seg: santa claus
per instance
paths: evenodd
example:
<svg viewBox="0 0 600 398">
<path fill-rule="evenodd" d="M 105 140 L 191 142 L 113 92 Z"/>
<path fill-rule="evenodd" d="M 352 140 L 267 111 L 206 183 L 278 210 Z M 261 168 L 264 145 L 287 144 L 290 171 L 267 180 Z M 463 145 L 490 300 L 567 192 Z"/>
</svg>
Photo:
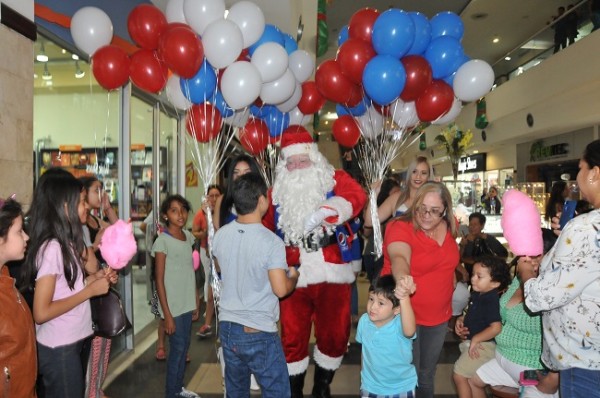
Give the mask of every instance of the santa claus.
<svg viewBox="0 0 600 398">
<path fill-rule="evenodd" d="M 315 373 L 312 397 L 330 397 L 330 384 L 347 348 L 350 331 L 350 306 L 351 284 L 355 279 L 355 273 L 361 269 L 353 269 L 351 247 L 357 248 L 359 243 L 353 234 L 350 223 L 361 211 L 366 202 L 366 194 L 358 183 L 346 172 L 334 169 L 319 151 L 308 131 L 299 128 L 294 132 L 284 132 L 281 144 L 281 159 L 276 168 L 276 176 L 272 191 L 272 205 L 264 219 L 264 224 L 279 234 L 286 243 L 288 265 L 299 267 L 300 275 L 296 291 L 280 302 L 282 342 L 289 371 L 292 397 L 302 397 L 304 379 L 309 362 L 309 341 L 313 322 L 316 341 L 314 351 Z"/>
</svg>

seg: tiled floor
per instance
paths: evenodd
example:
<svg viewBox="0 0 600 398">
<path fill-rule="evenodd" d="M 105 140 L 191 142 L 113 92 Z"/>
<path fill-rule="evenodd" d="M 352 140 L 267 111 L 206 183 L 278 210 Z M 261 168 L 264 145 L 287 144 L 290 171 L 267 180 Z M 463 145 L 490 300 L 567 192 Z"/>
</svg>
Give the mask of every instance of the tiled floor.
<svg viewBox="0 0 600 398">
<path fill-rule="evenodd" d="M 106 395 L 112 398 L 137 397 L 162 397 L 164 393 L 165 362 L 159 362 L 154 359 L 156 333 L 147 334 L 146 338 L 136 339 L 136 348 L 133 352 L 119 356 L 111 363 L 105 389 Z M 194 335 L 201 323 L 195 323 L 190 348 L 191 361 L 186 371 L 185 382 L 188 389 L 198 392 L 204 398 L 212 398 L 223 397 L 223 390 L 221 372 L 216 353 L 216 337 L 201 340 Z M 337 398 L 357 397 L 360 383 L 360 345 L 354 343 L 354 331 L 353 329 L 348 353 L 345 357 L 342 366 L 336 373 L 331 388 L 333 396 Z M 450 333 L 446 340 L 438 368 L 436 379 L 436 397 L 448 397 L 456 395 L 451 378 L 453 364 L 459 354 L 457 341 Z M 366 279 L 359 279 L 359 313 L 364 313 L 368 286 Z M 305 386 L 305 396 L 310 396 L 314 367 L 311 363 L 308 370 Z M 143 285 L 134 289 L 134 297 L 142 295 Z M 260 392 L 253 392 L 252 396 L 260 397 Z"/>
</svg>

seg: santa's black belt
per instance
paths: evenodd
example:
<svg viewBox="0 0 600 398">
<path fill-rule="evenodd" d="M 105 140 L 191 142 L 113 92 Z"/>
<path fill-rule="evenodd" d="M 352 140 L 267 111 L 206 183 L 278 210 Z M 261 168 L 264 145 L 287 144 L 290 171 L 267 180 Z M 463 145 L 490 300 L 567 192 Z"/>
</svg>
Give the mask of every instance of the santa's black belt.
<svg viewBox="0 0 600 398">
<path fill-rule="evenodd" d="M 317 251 L 322 248 L 328 246 L 332 244 L 337 243 L 336 234 L 326 235 L 315 241 L 313 239 L 315 234 L 311 233 L 303 237 L 301 246 L 305 251 L 309 252 L 313 252 Z"/>
</svg>

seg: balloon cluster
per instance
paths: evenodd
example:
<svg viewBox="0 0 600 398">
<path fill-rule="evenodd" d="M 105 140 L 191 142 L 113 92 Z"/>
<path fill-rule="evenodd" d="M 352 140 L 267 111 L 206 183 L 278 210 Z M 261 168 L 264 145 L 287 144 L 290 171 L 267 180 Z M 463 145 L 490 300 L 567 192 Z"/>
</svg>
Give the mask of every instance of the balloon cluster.
<svg viewBox="0 0 600 398">
<path fill-rule="evenodd" d="M 494 81 L 494 74 L 490 65 L 481 60 L 471 60 L 465 55 L 461 43 L 464 27 L 460 17 L 451 12 L 441 12 L 429 20 L 421 13 L 390 9 L 382 13 L 372 8 L 364 8 L 355 13 L 338 37 L 339 48 L 335 59 L 326 60 L 317 69 L 315 78 L 319 92 L 327 99 L 337 103 L 338 118 L 333 126 L 333 135 L 340 144 L 351 147 L 357 143 L 361 134 L 369 139 L 380 133 L 385 118 L 392 119 L 394 123 L 402 128 L 414 127 L 421 122 L 429 122 L 442 125 L 450 122 L 456 118 L 462 109 L 462 102 L 473 101 L 481 97 L 491 89 Z"/>
<path fill-rule="evenodd" d="M 290 125 L 306 125 L 310 120 L 310 115 L 320 110 L 325 101 L 313 81 L 307 81 L 314 71 L 314 60 L 306 51 L 300 50 L 291 35 L 284 33 L 277 27 L 266 23 L 262 10 L 254 2 L 243 0 L 232 5 L 225 18 L 225 0 L 168 0 L 165 15 L 155 6 L 146 3 L 136 6 L 128 16 L 128 32 L 139 49 L 129 57 L 120 47 L 109 44 L 112 37 L 112 24 L 104 12 L 94 7 L 83 7 L 73 16 L 71 31 L 76 45 L 91 56 L 93 73 L 99 84 L 107 90 L 116 89 L 130 80 L 143 90 L 156 93 L 164 89 L 171 103 L 177 108 L 187 111 L 187 130 L 199 142 L 208 142 L 218 135 L 223 121 L 234 127 L 243 127 L 240 133 L 240 141 L 247 151 L 255 155 L 260 153 Z M 105 25 L 99 29 L 100 20 Z"/>
</svg>

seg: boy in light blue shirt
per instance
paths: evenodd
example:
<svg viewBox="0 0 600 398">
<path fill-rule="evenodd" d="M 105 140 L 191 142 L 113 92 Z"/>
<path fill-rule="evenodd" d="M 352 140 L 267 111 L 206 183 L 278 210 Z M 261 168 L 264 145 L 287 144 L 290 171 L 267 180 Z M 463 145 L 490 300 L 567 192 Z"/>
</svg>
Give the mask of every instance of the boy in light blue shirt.
<svg viewBox="0 0 600 398">
<path fill-rule="evenodd" d="M 410 301 L 410 296 L 415 290 L 415 285 L 411 276 L 404 276 L 397 285 L 392 275 L 385 275 L 376 280 L 369 290 L 369 298 L 367 304 L 367 313 L 363 315 L 359 321 L 356 337 L 356 341 L 362 344 L 362 361 L 360 398 L 414 398 L 417 382 L 417 373 L 412 361 L 412 341 L 416 336 L 416 323 L 414 313 Z"/>
</svg>

